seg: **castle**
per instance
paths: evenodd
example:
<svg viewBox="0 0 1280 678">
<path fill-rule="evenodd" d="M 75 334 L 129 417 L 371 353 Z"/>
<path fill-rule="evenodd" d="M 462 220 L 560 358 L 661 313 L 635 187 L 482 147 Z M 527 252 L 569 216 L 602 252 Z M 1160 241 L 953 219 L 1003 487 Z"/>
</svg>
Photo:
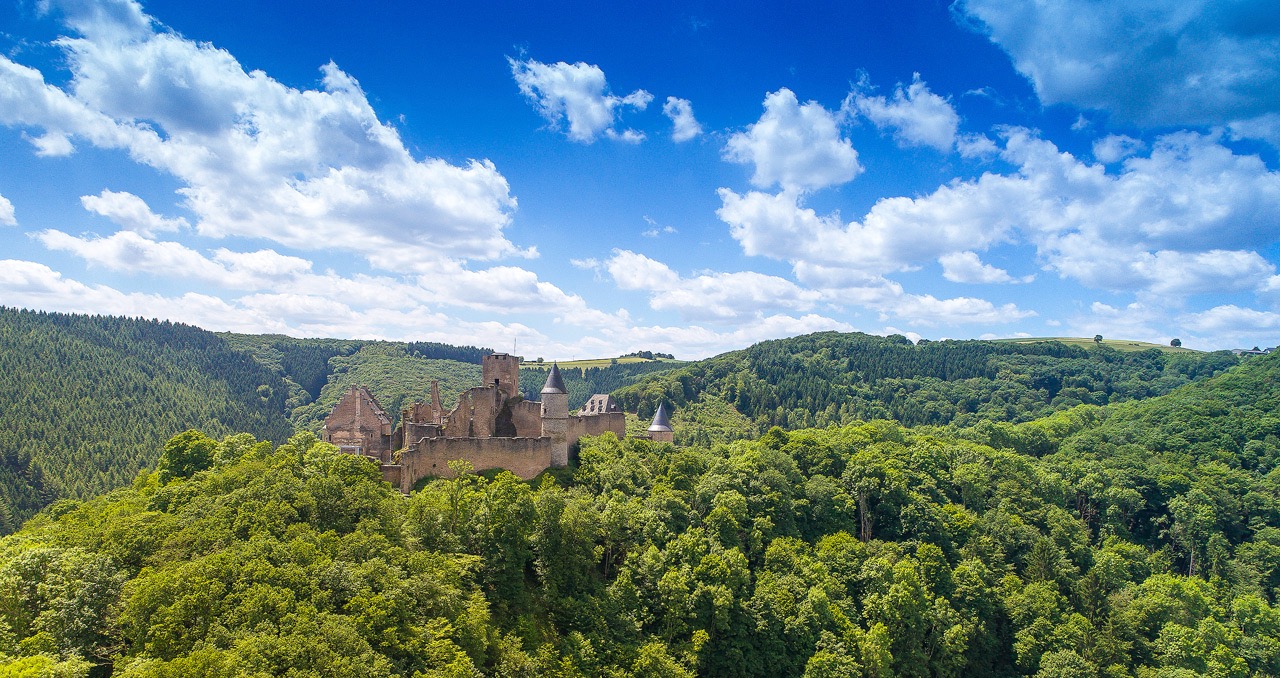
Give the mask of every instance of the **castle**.
<svg viewBox="0 0 1280 678">
<path fill-rule="evenodd" d="M 398 427 L 365 386 L 351 386 L 325 420 L 323 438 L 348 453 L 364 455 L 380 462 L 384 479 L 407 494 L 418 480 L 430 476 L 451 477 L 448 461 L 466 460 L 477 470 L 504 468 L 527 480 L 548 468 L 568 466 L 570 450 L 581 437 L 613 432 L 619 439 L 625 437 L 625 415 L 609 395 L 597 394 L 574 417 L 568 413 L 568 396 L 558 365 L 553 363 L 541 392 L 541 402 L 526 401 L 518 392 L 519 357 L 497 352 L 482 358 L 482 385 L 462 392 L 454 408 L 444 413 L 437 382 L 432 381 L 430 402 L 416 402 L 402 409 Z M 649 430 L 651 439 L 670 442 L 673 436 L 665 409 L 661 408 Z"/>
</svg>

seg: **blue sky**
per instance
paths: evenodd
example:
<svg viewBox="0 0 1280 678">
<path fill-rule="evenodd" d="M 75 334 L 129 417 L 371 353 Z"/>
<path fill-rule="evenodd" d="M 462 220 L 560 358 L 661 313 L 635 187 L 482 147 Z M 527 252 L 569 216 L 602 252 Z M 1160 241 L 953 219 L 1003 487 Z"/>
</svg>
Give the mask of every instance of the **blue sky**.
<svg viewBox="0 0 1280 678">
<path fill-rule="evenodd" d="M 379 3 L 115 2 L 22 2 L 0 6 L 0 305 L 174 319 L 216 330 L 479 344 L 549 359 L 613 355 L 645 348 L 695 359 L 772 338 L 830 329 L 935 338 L 1102 335 L 1209 348 L 1280 344 L 1280 5 L 1270 1 L 1016 2 L 647 3 L 642 9 L 604 9 L 600 3 Z"/>
</svg>

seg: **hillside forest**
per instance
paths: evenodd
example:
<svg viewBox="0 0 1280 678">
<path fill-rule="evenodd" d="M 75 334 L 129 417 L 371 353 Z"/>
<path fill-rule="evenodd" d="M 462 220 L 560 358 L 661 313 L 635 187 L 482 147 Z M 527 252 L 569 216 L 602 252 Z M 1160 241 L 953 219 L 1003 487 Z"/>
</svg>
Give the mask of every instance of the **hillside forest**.
<svg viewBox="0 0 1280 678">
<path fill-rule="evenodd" d="M 1274 676 L 1280 669 L 1280 488 L 1280 356 L 1266 356 L 1159 397 L 1104 406 L 1080 405 L 1023 423 L 982 421 L 971 427 L 904 426 L 886 419 L 817 429 L 769 430 L 757 440 L 684 447 L 603 436 L 584 443 L 575 468 L 526 483 L 505 472 L 434 480 L 408 498 L 389 490 L 369 461 L 340 453 L 305 431 L 278 446 L 243 433 L 215 439 L 191 430 L 166 442 L 156 467 L 125 488 L 84 501 L 59 501 L 0 543 L 0 646 L 12 674 L 156 676 L 298 675 L 421 676 Z"/>
<path fill-rule="evenodd" d="M 431 380 L 438 380 L 445 407 L 452 407 L 459 392 L 479 383 L 479 359 L 488 349 L 434 343 L 295 338 L 278 335 L 215 334 L 187 325 L 136 319 L 0 309 L 0 497 L 0 535 L 11 531 L 45 505 L 60 498 L 84 499 L 129 484 L 139 471 L 156 463 L 163 441 L 184 430 L 196 428 L 216 437 L 239 431 L 280 444 L 296 429 L 320 434 L 324 418 L 350 385 L 367 385 L 395 419 L 404 405 L 428 398 Z M 614 393 L 633 416 L 629 430 L 642 432 L 660 399 L 674 404 L 677 444 L 709 446 L 717 442 L 757 438 L 771 427 L 796 428 L 887 418 L 911 425 L 1025 421 L 1083 403 L 1099 404 L 1147 398 L 1222 371 L 1237 362 L 1229 352 L 1122 352 L 1106 347 L 1084 349 L 1053 342 L 1023 344 L 977 341 L 922 342 L 916 346 L 899 336 L 824 333 L 770 342 L 695 363 L 669 361 L 629 362 L 562 371 L 573 409 L 581 406 L 592 393 Z M 535 400 L 546 371 L 533 367 L 520 370 L 520 390 Z"/>
<path fill-rule="evenodd" d="M 641 420 L 651 417 L 659 402 L 674 404 L 680 426 L 676 443 L 699 444 L 758 436 L 774 426 L 786 428 L 819 427 L 888 418 L 907 425 L 953 425 L 966 428 L 982 421 L 1018 423 L 1028 421 L 1082 404 L 1102 405 L 1151 398 L 1236 365 L 1238 359 L 1228 351 L 1205 353 L 1182 350 L 1121 351 L 1109 346 L 1084 348 L 1053 341 L 1022 344 L 993 341 L 922 341 L 913 345 L 906 337 L 827 332 L 766 342 L 643 378 L 614 392 L 626 411 L 638 412 Z"/>
<path fill-rule="evenodd" d="M 429 397 L 431 380 L 438 380 L 446 408 L 454 406 L 458 392 L 480 383 L 480 358 L 491 350 L 434 343 L 292 338 L 280 335 L 215 334 L 192 326 L 144 319 L 37 312 L 0 307 L 0 504 L 0 534 L 8 534 L 42 507 L 60 498 L 87 498 L 129 484 L 142 468 L 154 466 L 165 439 L 193 427 L 216 437 L 240 431 L 280 444 L 299 428 L 319 434 L 327 415 L 350 385 L 368 385 L 397 419 L 401 407 Z M 618 369 L 565 370 L 572 407 L 578 407 L 594 392 L 608 392 L 659 366 L 670 368 L 674 363 L 621 364 Z M 526 370 L 521 380 L 540 381 L 537 370 Z"/>
<path fill-rule="evenodd" d="M 51 501 L 65 497 L 85 498 L 131 483 L 141 469 L 153 466 L 166 439 L 187 428 L 199 428 L 216 437 L 244 430 L 281 444 L 294 430 L 286 414 L 287 387 L 283 380 L 246 354 L 233 349 L 212 333 L 182 324 L 137 319 L 22 311 L 0 307 L 0 534 L 7 533 Z"/>
</svg>

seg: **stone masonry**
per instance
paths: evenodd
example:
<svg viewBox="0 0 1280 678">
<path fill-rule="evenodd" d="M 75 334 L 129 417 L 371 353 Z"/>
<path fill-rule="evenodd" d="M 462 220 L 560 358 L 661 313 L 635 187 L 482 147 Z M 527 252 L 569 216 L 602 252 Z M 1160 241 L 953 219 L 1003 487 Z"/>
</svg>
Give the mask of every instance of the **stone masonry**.
<svg viewBox="0 0 1280 678">
<path fill-rule="evenodd" d="M 326 434 L 324 438 L 346 452 L 364 455 L 384 463 L 389 462 L 392 449 L 392 421 L 368 389 L 362 386 L 352 386 L 335 407 L 326 420 Z"/>
<path fill-rule="evenodd" d="M 568 396 L 558 366 L 553 364 L 541 393 L 541 402 L 526 401 L 518 392 L 519 357 L 497 352 L 482 359 L 482 385 L 462 392 L 453 410 L 443 412 L 437 382 L 432 382 L 431 401 L 412 404 L 402 409 L 400 425 L 395 427 L 366 387 L 351 387 L 325 421 L 324 438 L 348 452 L 362 454 L 380 461 L 384 479 L 407 494 L 422 477 L 453 475 L 448 463 L 459 459 L 469 462 L 476 471 L 501 467 L 529 480 L 548 468 L 568 466 L 570 450 L 582 436 L 611 432 L 619 438 L 625 437 L 625 415 L 603 394 L 592 398 L 607 406 L 571 417 L 568 412 Z"/>
</svg>

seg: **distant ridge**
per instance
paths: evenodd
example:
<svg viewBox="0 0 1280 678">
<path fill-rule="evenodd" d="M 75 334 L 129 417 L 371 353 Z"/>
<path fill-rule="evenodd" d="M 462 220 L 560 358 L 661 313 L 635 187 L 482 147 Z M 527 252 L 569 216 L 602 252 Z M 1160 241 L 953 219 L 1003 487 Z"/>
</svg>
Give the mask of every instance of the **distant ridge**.
<svg viewBox="0 0 1280 678">
<path fill-rule="evenodd" d="M 402 404 L 424 399 L 431 380 L 439 380 L 442 393 L 453 393 L 478 378 L 473 356 L 488 349 L 434 344 L 215 333 L 187 325 L 151 320 L 0 309 L 0 371 L 7 384 L 0 392 L 0 531 L 9 531 L 41 507 L 56 499 L 84 497 L 128 484 L 139 469 L 153 464 L 165 439 L 187 428 L 199 428 L 211 436 L 242 430 L 278 442 L 298 428 L 314 430 L 349 385 L 371 386 L 395 419 Z M 579 407 L 591 393 L 614 392 L 624 409 L 648 420 L 659 402 L 672 404 L 679 443 L 704 443 L 758 435 L 772 426 L 821 426 L 888 417 L 909 424 L 972 424 L 982 420 L 1022 422 L 1082 403 L 1101 404 L 1147 398 L 1232 367 L 1239 360 L 1227 352 L 1208 353 L 1108 339 L 1098 348 L 1091 339 L 911 342 L 902 336 L 881 337 L 856 333 L 820 333 L 767 342 L 698 362 L 625 358 L 560 363 L 571 408 Z M 533 398 L 546 379 L 536 361 L 521 368 L 521 392 Z"/>
<path fill-rule="evenodd" d="M 893 419 L 907 425 L 972 425 L 982 420 L 1020 423 L 1080 404 L 1104 404 L 1152 397 L 1234 366 L 1239 360 L 1226 350 L 1208 353 L 1129 341 L 1060 340 L 1046 339 L 911 341 L 900 335 L 884 337 L 859 333 L 824 332 L 761 343 L 645 378 L 614 393 L 626 411 L 638 411 L 641 420 L 651 416 L 660 401 L 674 404 L 678 442 L 710 442 L 759 435 L 775 425 L 790 428 L 841 425 L 860 420 Z"/>
</svg>

